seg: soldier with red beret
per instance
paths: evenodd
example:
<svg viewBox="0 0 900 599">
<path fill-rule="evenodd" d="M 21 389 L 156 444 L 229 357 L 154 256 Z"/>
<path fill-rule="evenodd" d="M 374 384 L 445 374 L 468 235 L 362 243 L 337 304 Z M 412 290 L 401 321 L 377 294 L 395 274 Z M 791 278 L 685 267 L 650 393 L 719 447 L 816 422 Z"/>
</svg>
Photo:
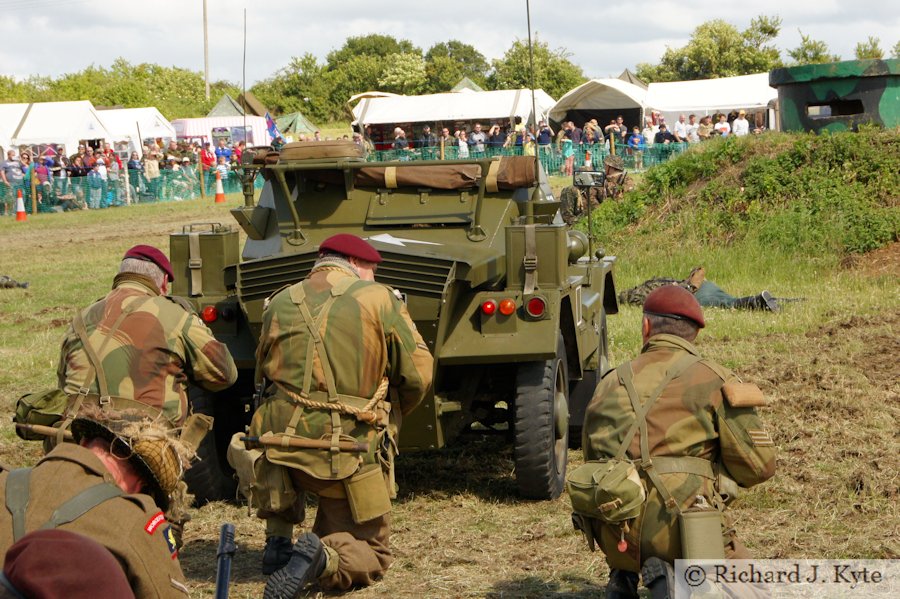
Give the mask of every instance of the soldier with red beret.
<svg viewBox="0 0 900 599">
<path fill-rule="evenodd" d="M 707 510 L 720 517 L 714 531 L 700 539 L 707 549 L 722 543 L 721 554 L 724 558 L 745 559 L 751 557 L 735 536 L 730 520 L 723 512 L 740 488 L 751 487 L 772 477 L 775 467 L 775 446 L 754 408 L 764 405 L 762 394 L 755 385 L 743 383 L 731 371 L 700 355 L 693 342 L 705 324 L 703 310 L 692 293 L 678 286 L 668 285 L 652 291 L 644 301 L 642 325 L 643 348 L 638 358 L 611 371 L 602 379 L 586 411 L 583 441 L 585 460 L 631 459 L 648 494 L 638 516 L 621 521 L 579 516 L 584 534 L 604 552 L 611 571 L 605 597 L 612 599 L 636 598 L 639 573 L 652 598 L 673 597 L 672 567 L 675 559 L 697 557 L 683 554 L 682 527 L 691 519 L 680 517 L 688 510 Z"/>
<path fill-rule="evenodd" d="M 337 234 L 320 243 L 318 258 L 308 278 L 274 294 L 266 304 L 257 354 L 257 379 L 267 383 L 264 399 L 252 418 L 250 434 L 263 442 L 264 455 L 256 461 L 252 497 L 259 516 L 266 520 L 267 541 L 263 558 L 263 572 L 270 575 L 264 597 L 297 597 L 309 583 L 317 582 L 325 590 L 342 590 L 371 584 L 384 574 L 393 560 L 389 544 L 391 498 L 396 494 L 392 467 L 399 415 L 407 414 L 422 400 L 432 383 L 433 359 L 401 300 L 386 286 L 375 282 L 375 273 L 383 257 L 366 241 L 353 235 Z M 319 495 L 317 516 L 311 531 L 292 541 L 294 525 L 303 523 L 306 492 Z M 290 446 L 297 439 L 319 447 Z"/>
</svg>

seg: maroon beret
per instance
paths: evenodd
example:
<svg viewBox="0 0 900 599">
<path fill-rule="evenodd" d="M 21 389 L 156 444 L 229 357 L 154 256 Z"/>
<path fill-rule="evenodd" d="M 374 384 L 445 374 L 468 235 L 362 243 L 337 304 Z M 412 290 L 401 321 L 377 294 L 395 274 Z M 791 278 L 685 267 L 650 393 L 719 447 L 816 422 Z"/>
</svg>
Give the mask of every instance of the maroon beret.
<svg viewBox="0 0 900 599">
<path fill-rule="evenodd" d="M 90 538 L 68 531 L 57 529 L 32 531 L 10 547 L 6 554 L 3 566 L 3 572 L 10 584 L 24 596 L 34 599 L 47 599 L 63 597 L 70 599 L 92 599 L 96 597 L 133 598 L 134 594 L 119 562 L 107 548 Z"/>
<path fill-rule="evenodd" d="M 343 233 L 329 237 L 320 244 L 319 249 L 319 253 L 327 251 L 377 264 L 382 262 L 382 258 L 378 251 L 366 241 L 354 235 Z"/>
<path fill-rule="evenodd" d="M 129 258 L 152 262 L 165 272 L 169 281 L 174 281 L 174 274 L 171 264 L 169 260 L 162 251 L 152 246 L 146 245 L 136 245 L 127 251 L 123 257 L 123 260 Z"/>
<path fill-rule="evenodd" d="M 656 289 L 647 295 L 643 307 L 643 313 L 654 315 L 694 321 L 701 328 L 705 328 L 705 323 L 702 308 L 692 293 L 677 285 L 666 285 Z"/>
</svg>

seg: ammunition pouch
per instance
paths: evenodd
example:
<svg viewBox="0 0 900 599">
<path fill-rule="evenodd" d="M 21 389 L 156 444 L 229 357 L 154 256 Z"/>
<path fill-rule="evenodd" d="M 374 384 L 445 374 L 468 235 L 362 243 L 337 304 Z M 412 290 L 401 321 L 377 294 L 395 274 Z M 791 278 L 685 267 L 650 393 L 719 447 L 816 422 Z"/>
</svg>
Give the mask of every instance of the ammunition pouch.
<svg viewBox="0 0 900 599">
<path fill-rule="evenodd" d="M 391 508 L 391 498 L 388 490 L 384 472 L 379 464 L 372 464 L 363 467 L 355 474 L 343 481 L 348 502 L 354 522 L 360 524 L 382 516 L 390 512 Z"/>
<path fill-rule="evenodd" d="M 252 505 L 261 511 L 278 514 L 291 513 L 296 509 L 297 501 L 297 493 L 292 483 L 289 471 L 286 467 L 272 463 L 265 459 L 256 459 L 253 463 L 253 480 L 250 484 L 250 494 L 253 500 Z M 301 521 L 298 519 L 290 521 Z"/>
<path fill-rule="evenodd" d="M 631 460 L 614 458 L 604 460 L 590 461 L 577 468 L 567 477 L 566 486 L 574 511 L 578 514 L 610 523 L 618 523 L 637 517 L 647 497 L 645 488 L 640 478 L 637 468 Z"/>
<path fill-rule="evenodd" d="M 27 394 L 19 398 L 16 403 L 13 421 L 19 424 L 39 425 L 51 427 L 61 420 L 68 404 L 68 396 L 61 390 L 55 389 Z M 17 428 L 15 433 L 24 440 L 44 440 L 44 435 Z"/>
</svg>

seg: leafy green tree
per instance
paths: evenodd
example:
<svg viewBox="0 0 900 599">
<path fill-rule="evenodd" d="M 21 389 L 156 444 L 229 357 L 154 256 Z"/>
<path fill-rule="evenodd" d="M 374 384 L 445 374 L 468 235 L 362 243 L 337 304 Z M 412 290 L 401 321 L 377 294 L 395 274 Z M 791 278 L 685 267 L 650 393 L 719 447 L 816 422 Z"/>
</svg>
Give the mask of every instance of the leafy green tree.
<svg viewBox="0 0 900 599">
<path fill-rule="evenodd" d="M 780 31 L 781 19 L 777 17 L 760 16 L 753 19 L 747 29 L 741 32 L 734 26 L 719 18 L 699 25 L 694 31 L 688 44 L 681 48 L 667 48 L 659 64 L 639 63 L 636 68 L 637 76 L 647 82 L 692 80 L 736 76 L 764 72 L 783 65 L 779 50 L 771 44 Z"/>
<path fill-rule="evenodd" d="M 334 70 L 342 68 L 345 63 L 359 56 L 368 56 L 386 58 L 395 54 L 422 54 L 421 49 L 417 48 L 409 40 L 398 40 L 392 36 L 379 34 L 372 34 L 365 36 L 348 37 L 341 49 L 330 52 L 327 57 L 327 70 Z"/>
<path fill-rule="evenodd" d="M 824 42 L 819 40 L 814 40 L 809 36 L 802 33 L 802 31 L 798 30 L 801 37 L 801 42 L 798 47 L 792 50 L 788 51 L 788 55 L 793 59 L 794 64 L 800 65 L 805 64 L 816 64 L 840 61 L 840 56 L 829 53 L 828 45 Z"/>
<path fill-rule="evenodd" d="M 581 68 L 569 60 L 571 54 L 563 48 L 551 50 L 546 42 L 542 42 L 535 38 L 533 47 L 534 59 L 534 84 L 537 89 L 542 89 L 553 98 L 558 98 L 586 80 Z M 529 65 L 529 53 L 527 41 L 517 39 L 503 57 L 492 62 L 493 69 L 487 80 L 487 85 L 492 89 L 514 89 L 531 87 L 531 75 Z"/>
<path fill-rule="evenodd" d="M 900 59 L 900 41 L 898 41 L 894 46 L 892 50 L 892 57 L 896 59 Z"/>
<path fill-rule="evenodd" d="M 260 100 L 276 114 L 281 114 L 299 111 L 314 122 L 323 122 L 332 120 L 341 114 L 341 106 L 331 104 L 331 89 L 326 78 L 326 66 L 319 63 L 314 55 L 307 53 L 300 57 L 293 57 L 290 63 L 270 78 L 254 85 L 251 90 Z"/>
<path fill-rule="evenodd" d="M 413 95 L 422 92 L 426 83 L 426 76 L 425 61 L 420 54 L 402 53 L 388 56 L 386 64 L 378 81 L 381 90 L 408 95 Z"/>
<path fill-rule="evenodd" d="M 490 66 L 485 57 L 472 46 L 456 40 L 438 43 L 431 47 L 425 55 L 426 82 L 425 89 L 428 93 L 437 93 L 449 91 L 463 78 L 467 77 L 477 84 L 482 86 L 486 84 L 487 74 Z"/>
<path fill-rule="evenodd" d="M 884 56 L 884 52 L 880 46 L 880 38 L 871 36 L 869 36 L 866 42 L 857 43 L 855 50 L 855 56 L 857 60 L 872 59 L 882 59 Z"/>
</svg>

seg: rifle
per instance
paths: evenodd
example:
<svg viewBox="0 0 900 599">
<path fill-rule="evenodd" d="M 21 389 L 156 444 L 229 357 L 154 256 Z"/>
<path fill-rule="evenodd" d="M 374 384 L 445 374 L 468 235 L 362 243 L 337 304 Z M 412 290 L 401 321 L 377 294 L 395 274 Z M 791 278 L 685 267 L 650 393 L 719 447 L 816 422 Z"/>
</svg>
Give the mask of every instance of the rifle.
<svg viewBox="0 0 900 599">
<path fill-rule="evenodd" d="M 237 550 L 237 547 L 234 541 L 235 529 L 234 525 L 230 523 L 225 523 L 221 526 L 219 543 L 217 553 L 217 566 L 215 599 L 228 599 L 229 593 L 231 565 L 233 557 Z"/>
</svg>

